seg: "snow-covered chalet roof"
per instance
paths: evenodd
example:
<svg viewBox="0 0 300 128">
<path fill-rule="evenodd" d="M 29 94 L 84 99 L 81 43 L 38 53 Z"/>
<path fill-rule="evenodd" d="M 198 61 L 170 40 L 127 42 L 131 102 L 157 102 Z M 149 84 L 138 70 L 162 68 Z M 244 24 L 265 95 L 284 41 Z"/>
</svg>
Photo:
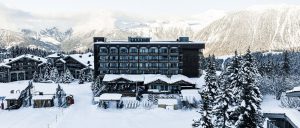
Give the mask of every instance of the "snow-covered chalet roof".
<svg viewBox="0 0 300 128">
<path fill-rule="evenodd" d="M 292 97 L 300 97 L 300 86 L 298 87 L 294 87 L 292 90 L 286 91 L 286 95 Z"/>
<path fill-rule="evenodd" d="M 13 93 L 15 94 L 10 94 L 6 96 L 5 97 L 6 100 L 16 100 L 20 97 L 20 93 Z"/>
<path fill-rule="evenodd" d="M 7 65 L 4 63 L 0 63 L 0 67 L 11 68 L 11 66 Z"/>
<path fill-rule="evenodd" d="M 53 53 L 55 54 L 51 54 L 45 57 L 48 58 L 60 58 L 62 54 L 63 57 L 63 54 L 57 53 Z"/>
<path fill-rule="evenodd" d="M 130 81 L 137 82 L 143 82 L 144 80 L 144 76 L 142 75 L 132 75 L 122 74 L 118 75 L 114 74 L 106 74 L 103 79 L 103 81 L 107 82 L 116 80 L 122 78 Z"/>
<path fill-rule="evenodd" d="M 54 95 L 35 95 L 31 98 L 34 100 L 50 100 L 54 98 Z"/>
<path fill-rule="evenodd" d="M 99 100 L 107 100 L 105 101 L 110 100 L 112 101 L 121 100 L 122 94 L 114 93 L 102 93 L 104 94 L 100 95 Z"/>
<path fill-rule="evenodd" d="M 204 44 L 204 42 L 196 42 L 192 41 L 186 42 L 170 41 L 158 41 L 142 42 L 132 42 L 124 41 L 120 40 L 122 41 L 116 41 L 100 42 L 95 42 L 95 44 Z"/>
<path fill-rule="evenodd" d="M 46 63 L 47 61 L 48 60 L 42 57 L 36 56 L 29 54 L 23 54 L 25 55 L 21 55 L 17 57 L 13 58 L 5 59 L 4 62 L 6 64 L 10 64 L 18 60 L 25 58 L 33 60 L 39 62 Z"/>
<path fill-rule="evenodd" d="M 135 75 L 127 74 L 106 74 L 103 79 L 103 81 L 108 82 L 116 80 L 122 78 L 130 81 L 137 82 L 143 82 L 144 84 L 148 84 L 154 82 L 158 80 L 165 82 L 169 84 L 171 84 L 175 83 L 179 81 L 184 81 L 191 84 L 196 84 L 196 82 L 194 80 L 183 75 L 172 75 L 170 78 L 165 75 L 157 74 L 139 74 Z"/>
<path fill-rule="evenodd" d="M 69 57 L 70 57 L 82 64 L 86 66 L 87 67 L 91 67 L 89 68 L 94 69 L 94 57 L 92 53 L 90 51 L 89 53 L 81 54 L 75 54 L 67 55 L 66 58 Z"/>
</svg>

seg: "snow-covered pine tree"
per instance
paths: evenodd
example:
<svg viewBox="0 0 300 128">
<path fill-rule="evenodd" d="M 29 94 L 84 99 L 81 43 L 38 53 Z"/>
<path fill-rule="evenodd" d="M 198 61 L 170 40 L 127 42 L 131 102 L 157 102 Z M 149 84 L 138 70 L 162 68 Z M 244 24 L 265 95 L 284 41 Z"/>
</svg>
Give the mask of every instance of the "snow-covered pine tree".
<svg viewBox="0 0 300 128">
<path fill-rule="evenodd" d="M 35 71 L 33 75 L 33 82 L 39 82 L 39 76 L 36 71 Z"/>
<path fill-rule="evenodd" d="M 50 78 L 49 70 L 50 69 L 46 68 L 44 74 L 44 79 L 42 80 L 46 81 L 51 79 Z"/>
<path fill-rule="evenodd" d="M 232 67 L 230 66 L 227 68 L 226 68 L 220 76 L 219 81 L 219 86 L 218 91 L 217 89 L 218 94 L 216 98 L 215 105 L 213 109 L 213 114 L 215 118 L 213 125 L 218 128 L 231 128 L 229 127 L 233 126 L 233 122 L 230 119 L 230 115 L 229 117 L 230 112 L 229 110 L 232 106 L 233 96 L 234 98 L 231 86 L 231 81 L 230 77 L 227 77 L 231 74 L 230 70 L 227 69 Z"/>
<path fill-rule="evenodd" d="M 195 127 L 206 128 L 213 128 L 212 119 L 212 107 L 210 102 L 208 93 L 204 91 L 202 92 L 200 92 L 201 98 L 202 98 L 202 102 L 200 107 L 200 111 L 197 112 L 200 113 L 200 119 L 196 120 L 193 121 L 195 122 L 191 125 L 195 128 Z"/>
<path fill-rule="evenodd" d="M 91 69 L 86 76 L 86 80 L 89 82 L 92 82 L 93 80 L 93 71 Z"/>
<path fill-rule="evenodd" d="M 207 66 L 205 78 L 205 84 L 200 94 L 202 98 L 202 103 L 200 108 L 201 108 L 199 112 L 201 117 L 197 120 L 194 120 L 193 127 L 198 127 L 200 126 L 204 128 L 213 128 L 212 121 L 212 116 L 213 118 L 212 112 L 212 108 L 214 104 L 215 99 L 217 95 L 217 91 L 216 93 L 218 87 L 217 82 L 217 78 L 215 65 L 214 58 L 210 56 L 209 55 L 209 59 L 207 63 Z"/>
<path fill-rule="evenodd" d="M 257 68 L 255 64 L 255 60 L 251 53 L 249 49 L 243 58 L 243 60 L 244 60 L 242 64 L 241 71 L 240 69 L 241 78 L 240 78 L 243 83 L 241 87 L 242 87 L 241 94 L 240 92 L 240 97 L 239 106 L 235 109 L 234 113 L 239 114 L 238 119 L 236 122 L 234 127 L 241 128 L 247 128 L 245 127 L 254 128 L 262 128 L 263 126 L 263 121 L 264 123 L 263 117 L 260 106 L 262 101 L 262 96 L 256 82 L 256 78 L 258 77 L 258 73 Z"/>
<path fill-rule="evenodd" d="M 41 73 L 40 71 L 38 80 L 39 82 L 44 80 L 44 78 L 42 72 Z"/>
<path fill-rule="evenodd" d="M 74 78 L 68 68 L 67 68 L 65 73 L 64 76 L 64 83 L 71 83 L 74 79 Z"/>
<path fill-rule="evenodd" d="M 65 74 L 64 76 L 65 73 L 61 72 L 61 74 L 59 78 L 58 83 L 64 83 L 65 78 L 64 80 L 64 78 Z"/>
<path fill-rule="evenodd" d="M 50 71 L 50 78 L 53 82 L 58 83 L 59 78 L 59 74 L 57 68 L 55 67 L 51 69 L 53 70 Z"/>
<path fill-rule="evenodd" d="M 229 74 L 228 75 L 228 79 L 227 79 L 231 89 L 232 89 L 233 93 L 233 95 L 236 97 L 233 97 L 233 103 L 230 104 L 237 105 L 240 97 L 239 98 L 241 91 L 242 81 L 240 80 L 240 76 L 239 72 L 241 67 L 242 59 L 240 56 L 239 57 L 237 51 L 235 51 L 235 55 L 232 59 L 226 70 Z"/>
<path fill-rule="evenodd" d="M 79 78 L 79 82 L 77 83 L 81 84 L 84 84 L 84 80 L 83 71 L 80 71 Z"/>
</svg>

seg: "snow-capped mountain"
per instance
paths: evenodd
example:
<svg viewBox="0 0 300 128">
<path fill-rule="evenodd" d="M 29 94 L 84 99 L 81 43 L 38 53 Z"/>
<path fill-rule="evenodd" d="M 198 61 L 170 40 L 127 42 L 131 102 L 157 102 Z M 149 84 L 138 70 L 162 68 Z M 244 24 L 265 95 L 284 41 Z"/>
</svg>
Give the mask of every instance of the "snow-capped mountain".
<svg viewBox="0 0 300 128">
<path fill-rule="evenodd" d="M 24 29 L 19 32 L 1 29 L 0 32 L 0 46 L 9 47 L 17 45 L 42 48 L 49 50 L 63 50 L 67 51 L 76 50 L 84 50 L 88 48 L 92 48 L 93 40 L 93 36 L 103 36 L 113 40 L 126 40 L 128 36 L 150 36 L 154 40 L 174 40 L 179 36 L 189 36 L 191 40 L 207 42 L 205 52 L 207 54 L 211 54 L 222 55 L 231 54 L 236 50 L 243 52 L 250 47 L 253 51 L 262 51 L 288 49 L 299 48 L 300 44 L 300 6 L 274 6 L 252 7 L 241 11 L 227 12 L 212 10 L 198 15 L 182 17 L 146 17 L 104 11 L 100 11 L 96 13 L 90 13 L 79 16 L 85 18 L 80 18 L 72 28 L 62 32 L 58 27 L 36 31 L 28 29 Z"/>
<path fill-rule="evenodd" d="M 195 34 L 195 38 L 202 40 L 207 41 L 205 52 L 208 54 L 214 54 L 221 55 L 232 54 L 236 50 L 243 52 L 247 50 L 249 47 L 254 51 L 262 51 L 277 50 L 299 48 L 300 44 L 300 6 L 270 6 L 268 7 L 252 7 L 243 11 L 233 12 L 220 19 L 215 21 L 199 32 Z"/>
</svg>

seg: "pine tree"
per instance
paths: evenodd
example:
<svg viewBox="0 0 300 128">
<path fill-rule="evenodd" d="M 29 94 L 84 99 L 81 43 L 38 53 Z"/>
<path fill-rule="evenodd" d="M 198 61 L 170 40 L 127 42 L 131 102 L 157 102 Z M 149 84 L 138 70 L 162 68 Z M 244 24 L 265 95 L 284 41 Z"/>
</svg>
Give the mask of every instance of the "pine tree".
<svg viewBox="0 0 300 128">
<path fill-rule="evenodd" d="M 47 68 L 46 67 L 44 75 L 44 79 L 43 80 L 45 81 L 50 80 L 49 69 Z"/>
<path fill-rule="evenodd" d="M 230 128 L 233 124 L 233 123 L 230 119 L 230 115 L 229 117 L 230 112 L 229 110 L 232 106 L 233 96 L 234 98 L 231 86 L 231 81 L 230 77 L 227 76 L 231 74 L 230 70 L 227 68 L 220 76 L 219 82 L 218 95 L 216 98 L 213 114 L 215 116 L 214 127 L 223 128 Z"/>
<path fill-rule="evenodd" d="M 33 75 L 33 82 L 39 82 L 39 76 L 36 71 L 35 71 Z"/>
<path fill-rule="evenodd" d="M 84 84 L 84 82 L 83 71 L 80 71 L 79 78 L 79 84 Z"/>
<path fill-rule="evenodd" d="M 205 78 L 205 84 L 200 94 L 202 98 L 201 110 L 199 111 L 200 115 L 201 116 L 199 120 L 195 121 L 194 122 L 193 126 L 196 127 L 200 126 L 204 128 L 211 128 L 213 127 L 212 122 L 212 116 L 213 118 L 212 111 L 212 107 L 214 104 L 215 99 L 217 95 L 217 91 L 216 93 L 218 87 L 217 82 L 217 78 L 215 65 L 214 58 L 213 58 L 209 56 Z"/>
<path fill-rule="evenodd" d="M 93 80 L 93 71 L 91 69 L 88 74 L 87 73 L 86 78 L 88 82 L 92 82 Z"/>
<path fill-rule="evenodd" d="M 69 70 L 70 69 L 66 69 L 66 71 L 64 75 L 64 83 L 71 83 L 74 79 L 74 78 Z"/>
<path fill-rule="evenodd" d="M 233 103 L 231 104 L 236 105 L 237 105 L 240 98 L 239 96 L 241 91 L 242 81 L 240 80 L 240 76 L 239 72 L 241 68 L 241 64 L 242 60 L 240 56 L 239 58 L 237 51 L 235 51 L 235 55 L 232 59 L 232 60 L 227 68 L 227 72 L 231 74 L 228 74 L 228 82 L 233 92 L 233 94 L 235 97 L 233 99 Z"/>
<path fill-rule="evenodd" d="M 39 75 L 39 79 L 38 80 L 39 82 L 44 80 L 44 78 L 42 72 L 40 72 Z"/>
<path fill-rule="evenodd" d="M 53 82 L 58 83 L 59 81 L 59 74 L 57 68 L 56 67 L 52 69 L 50 73 L 50 78 Z"/>
<path fill-rule="evenodd" d="M 235 127 L 239 128 L 243 128 L 247 127 L 252 128 L 262 128 L 263 126 L 263 117 L 260 106 L 262 101 L 262 96 L 256 82 L 256 79 L 258 75 L 258 72 L 255 63 L 254 57 L 251 54 L 249 49 L 246 54 L 243 59 L 244 59 L 240 72 L 241 76 L 242 85 L 242 89 L 240 95 L 239 106 L 235 109 L 234 113 L 239 114 L 238 119 L 235 124 Z"/>
</svg>

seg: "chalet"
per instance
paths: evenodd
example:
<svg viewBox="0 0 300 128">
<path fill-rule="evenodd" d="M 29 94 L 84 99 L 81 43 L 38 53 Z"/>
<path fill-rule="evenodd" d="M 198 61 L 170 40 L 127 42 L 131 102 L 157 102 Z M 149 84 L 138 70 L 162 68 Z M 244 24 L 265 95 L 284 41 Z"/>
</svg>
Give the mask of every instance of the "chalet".
<svg viewBox="0 0 300 128">
<path fill-rule="evenodd" d="M 195 82 L 187 77 L 182 75 L 174 75 L 170 77 L 165 76 L 167 75 L 153 74 L 136 75 L 120 74 L 106 74 L 103 79 L 103 84 L 104 84 L 106 88 L 104 92 L 111 93 L 119 93 L 130 96 L 136 95 L 140 93 L 146 93 L 167 94 L 180 94 L 180 90 L 188 88 L 191 89 L 195 89 Z"/>
<path fill-rule="evenodd" d="M 59 72 L 66 72 L 64 71 L 68 68 L 73 76 L 77 79 L 79 78 L 80 72 L 84 72 L 86 74 L 94 70 L 94 57 L 92 53 L 87 53 L 85 54 L 76 54 L 66 55 L 62 58 L 56 59 L 55 64 L 54 64 L 57 68 Z"/>
<path fill-rule="evenodd" d="M 22 80 L 29 80 L 33 78 L 34 71 L 35 72 L 39 72 L 39 65 L 40 65 L 47 62 L 48 61 L 44 58 L 28 54 L 24 54 L 26 55 L 17 56 L 19 57 L 6 59 L 3 61 L 5 62 L 0 64 L 0 82 L 6 82 Z"/>
<path fill-rule="evenodd" d="M 55 106 L 54 105 L 54 95 L 35 95 L 35 97 L 34 95 L 32 99 L 33 101 L 33 107 L 36 108 L 51 107 Z"/>
</svg>

